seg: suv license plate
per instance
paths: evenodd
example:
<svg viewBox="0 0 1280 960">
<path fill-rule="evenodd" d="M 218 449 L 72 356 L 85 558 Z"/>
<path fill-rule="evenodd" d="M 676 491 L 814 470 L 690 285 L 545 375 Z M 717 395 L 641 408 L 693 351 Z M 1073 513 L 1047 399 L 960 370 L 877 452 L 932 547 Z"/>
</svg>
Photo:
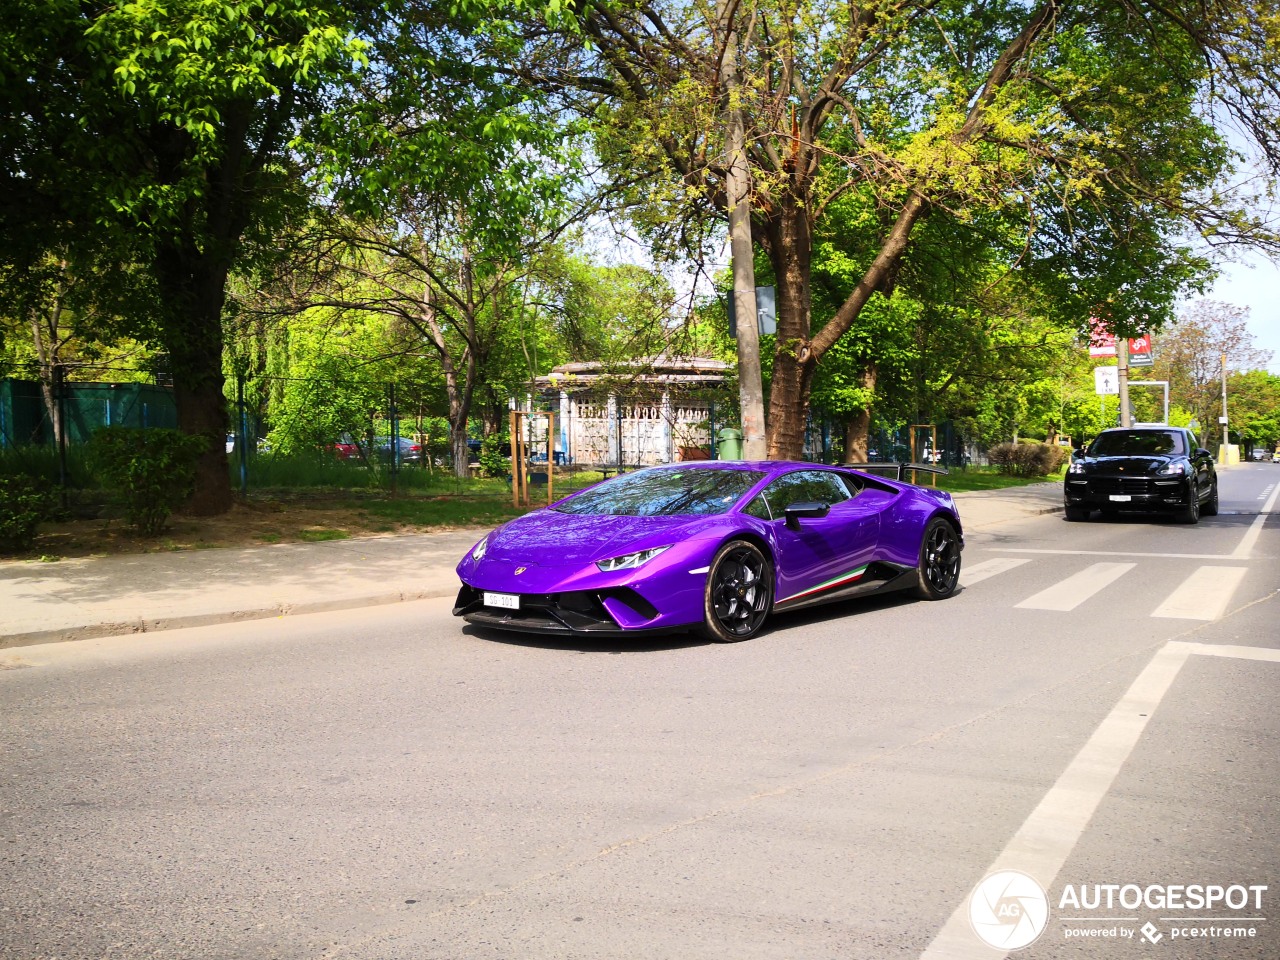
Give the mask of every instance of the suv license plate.
<svg viewBox="0 0 1280 960">
<path fill-rule="evenodd" d="M 483 604 L 486 606 L 508 609 L 519 609 L 519 595 L 489 592 L 485 591 L 483 597 Z"/>
<path fill-rule="evenodd" d="M 1111 502 L 1129 502 L 1133 499 L 1131 495 L 1110 495 L 1109 498 Z"/>
</svg>

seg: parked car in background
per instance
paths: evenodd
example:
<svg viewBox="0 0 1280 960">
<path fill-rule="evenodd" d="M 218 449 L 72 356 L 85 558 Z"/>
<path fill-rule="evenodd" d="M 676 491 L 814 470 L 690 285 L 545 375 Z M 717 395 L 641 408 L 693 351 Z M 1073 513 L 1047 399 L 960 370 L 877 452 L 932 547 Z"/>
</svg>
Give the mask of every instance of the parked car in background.
<svg viewBox="0 0 1280 960">
<path fill-rule="evenodd" d="M 1074 454 L 1064 480 L 1064 514 L 1068 521 L 1086 521 L 1096 509 L 1106 518 L 1124 512 L 1165 513 L 1191 524 L 1197 523 L 1201 515 L 1216 516 L 1219 503 L 1218 482 L 1211 454 L 1201 446 L 1189 429 L 1160 426 L 1154 427 L 1115 428 L 1103 431 L 1084 449 Z"/>
<path fill-rule="evenodd" d="M 361 457 L 361 451 L 359 446 L 349 434 L 344 434 L 334 443 L 327 448 L 340 460 L 358 459 Z"/>
<path fill-rule="evenodd" d="M 403 463 L 407 462 L 412 463 L 421 461 L 423 457 L 423 446 L 406 437 L 396 437 L 396 442 L 399 452 L 399 461 Z M 383 437 L 375 441 L 375 447 L 380 459 L 391 461 L 394 448 L 392 444 L 392 439 Z"/>
</svg>

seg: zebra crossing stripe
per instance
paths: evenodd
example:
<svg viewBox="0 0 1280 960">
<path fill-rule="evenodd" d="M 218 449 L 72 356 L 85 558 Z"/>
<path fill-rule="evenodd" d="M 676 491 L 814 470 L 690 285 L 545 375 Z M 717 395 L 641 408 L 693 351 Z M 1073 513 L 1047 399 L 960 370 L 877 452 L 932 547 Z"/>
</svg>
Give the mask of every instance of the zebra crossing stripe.
<svg viewBox="0 0 1280 960">
<path fill-rule="evenodd" d="M 971 586 L 989 578 L 1000 574 L 1029 562 L 1030 558 L 996 558 L 961 569 L 960 583 L 965 586 Z"/>
<path fill-rule="evenodd" d="M 1063 612 L 1073 610 L 1135 567 L 1135 563 L 1122 563 L 1101 562 L 1092 565 L 1054 585 L 1017 604 L 1016 608 L 1058 611 Z"/>
<path fill-rule="evenodd" d="M 1152 613 L 1154 617 L 1212 621 L 1222 616 L 1245 575 L 1247 567 L 1200 566 Z"/>
</svg>

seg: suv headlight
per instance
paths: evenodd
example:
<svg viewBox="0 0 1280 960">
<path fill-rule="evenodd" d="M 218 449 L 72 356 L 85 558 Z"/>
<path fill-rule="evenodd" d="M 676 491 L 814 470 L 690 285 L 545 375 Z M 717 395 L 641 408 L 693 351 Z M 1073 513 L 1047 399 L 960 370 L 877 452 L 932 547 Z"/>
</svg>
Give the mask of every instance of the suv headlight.
<svg viewBox="0 0 1280 960">
<path fill-rule="evenodd" d="M 1158 475 L 1163 476 L 1176 476 L 1185 475 L 1188 471 L 1187 467 L 1184 463 L 1176 462 L 1168 465 L 1157 471 Z"/>
<path fill-rule="evenodd" d="M 595 564 L 601 572 L 609 572 L 619 570 L 636 568 L 646 563 L 669 548 L 670 545 L 653 548 L 599 561 Z"/>
<path fill-rule="evenodd" d="M 1085 472 L 1084 464 L 1080 461 L 1076 461 L 1071 463 L 1068 469 L 1068 474 L 1081 474 Z"/>
</svg>

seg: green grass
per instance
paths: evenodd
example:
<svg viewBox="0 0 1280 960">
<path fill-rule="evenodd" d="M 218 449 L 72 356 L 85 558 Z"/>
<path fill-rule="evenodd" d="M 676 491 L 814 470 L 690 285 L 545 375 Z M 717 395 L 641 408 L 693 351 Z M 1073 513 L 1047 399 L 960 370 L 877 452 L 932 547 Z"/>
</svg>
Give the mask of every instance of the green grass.
<svg viewBox="0 0 1280 960">
<path fill-rule="evenodd" d="M 968 492 L 1001 489 L 1048 481 L 1055 482 L 1063 482 L 1064 470 L 1042 477 L 1020 477 L 1000 473 L 996 467 L 969 467 L 964 469 L 954 469 L 946 475 L 936 477 L 937 488 L 951 492 Z M 920 473 L 915 481 L 924 487 L 929 485 L 928 474 Z"/>
<path fill-rule="evenodd" d="M 432 498 L 405 497 L 395 499 L 350 503 L 372 517 L 400 524 L 419 526 L 460 526 L 496 524 L 523 514 L 528 509 L 513 507 L 509 500 L 502 501 L 486 498 L 463 497 L 449 498 Z"/>
<path fill-rule="evenodd" d="M 346 531 L 333 529 L 319 529 L 317 530 L 303 530 L 299 532 L 299 538 L 305 542 L 318 542 L 342 540 L 350 538 L 350 534 Z"/>
</svg>

